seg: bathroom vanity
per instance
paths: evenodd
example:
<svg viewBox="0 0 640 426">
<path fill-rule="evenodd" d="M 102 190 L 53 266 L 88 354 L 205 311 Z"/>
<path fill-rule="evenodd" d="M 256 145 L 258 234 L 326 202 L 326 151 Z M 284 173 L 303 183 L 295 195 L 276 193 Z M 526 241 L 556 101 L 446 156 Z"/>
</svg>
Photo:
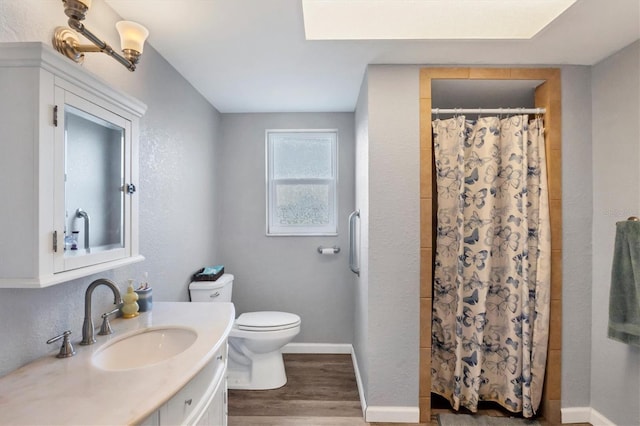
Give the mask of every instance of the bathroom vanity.
<svg viewBox="0 0 640 426">
<path fill-rule="evenodd" d="M 31 424 L 87 424 L 202 425 L 223 426 L 227 424 L 227 390 L 226 381 L 227 359 L 227 340 L 236 313 L 232 303 L 207 304 L 182 302 L 156 302 L 152 312 L 146 312 L 133 319 L 119 318 L 111 322 L 114 333 L 108 336 L 97 336 L 97 342 L 89 346 L 78 346 L 79 336 L 71 337 L 77 355 L 62 359 L 56 358 L 57 348 L 50 355 L 26 365 L 0 379 L 0 424 L 24 425 Z"/>
<path fill-rule="evenodd" d="M 0 191 L 3 195 L 3 207 L 0 211 L 0 220 L 7 225 L 3 231 L 5 244 L 0 245 L 0 288 L 40 288 L 67 281 L 142 260 L 138 246 L 138 144 L 139 120 L 146 111 L 146 104 L 116 89 L 42 43 L 16 43 L 0 43 Z"/>
</svg>

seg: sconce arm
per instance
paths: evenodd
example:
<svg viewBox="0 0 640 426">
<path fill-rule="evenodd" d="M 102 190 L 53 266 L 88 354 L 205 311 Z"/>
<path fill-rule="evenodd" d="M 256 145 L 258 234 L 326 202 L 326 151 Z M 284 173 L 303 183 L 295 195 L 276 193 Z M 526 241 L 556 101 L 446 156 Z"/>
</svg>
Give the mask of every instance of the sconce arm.
<svg viewBox="0 0 640 426">
<path fill-rule="evenodd" d="M 73 18 L 69 18 L 68 23 L 70 27 L 81 34 L 95 45 L 95 47 L 90 45 L 80 45 L 76 43 L 74 49 L 78 52 L 102 52 L 111 56 L 132 72 L 135 71 L 136 67 L 135 63 L 118 54 L 110 45 L 100 39 L 90 31 L 78 20 Z"/>
</svg>

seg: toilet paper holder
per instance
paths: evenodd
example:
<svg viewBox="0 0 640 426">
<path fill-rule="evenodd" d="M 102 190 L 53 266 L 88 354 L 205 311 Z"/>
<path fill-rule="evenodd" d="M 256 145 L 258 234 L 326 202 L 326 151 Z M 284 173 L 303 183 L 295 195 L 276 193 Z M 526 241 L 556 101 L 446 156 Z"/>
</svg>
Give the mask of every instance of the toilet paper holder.
<svg viewBox="0 0 640 426">
<path fill-rule="evenodd" d="M 317 249 L 318 253 L 323 254 L 336 254 L 340 252 L 340 248 L 337 246 L 329 247 L 325 247 L 319 246 Z"/>
</svg>

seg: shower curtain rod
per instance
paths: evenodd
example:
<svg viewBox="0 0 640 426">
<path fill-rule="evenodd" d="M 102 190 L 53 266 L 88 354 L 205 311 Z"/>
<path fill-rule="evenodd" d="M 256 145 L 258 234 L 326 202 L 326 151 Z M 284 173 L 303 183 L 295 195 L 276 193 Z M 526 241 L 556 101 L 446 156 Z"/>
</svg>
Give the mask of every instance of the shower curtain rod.
<svg viewBox="0 0 640 426">
<path fill-rule="evenodd" d="M 474 109 L 460 108 L 447 109 L 441 108 L 432 108 L 432 114 L 505 114 L 546 114 L 546 108 L 478 108 Z"/>
</svg>

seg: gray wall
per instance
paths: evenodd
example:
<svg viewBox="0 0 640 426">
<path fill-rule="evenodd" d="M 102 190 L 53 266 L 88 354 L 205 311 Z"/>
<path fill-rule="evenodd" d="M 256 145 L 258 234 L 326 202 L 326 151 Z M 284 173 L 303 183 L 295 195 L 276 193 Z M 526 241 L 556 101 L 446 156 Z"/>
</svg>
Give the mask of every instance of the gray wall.
<svg viewBox="0 0 640 426">
<path fill-rule="evenodd" d="M 260 310 L 279 310 L 299 314 L 302 321 L 301 333 L 296 337 L 295 342 L 312 343 L 351 343 L 353 338 L 353 319 L 354 289 L 348 266 L 348 234 L 347 219 L 354 206 L 354 113 L 307 113 L 271 114 L 223 114 L 221 123 L 220 158 L 218 164 L 218 190 L 220 194 L 220 231 L 217 238 L 219 257 L 215 260 L 225 264 L 225 270 L 235 276 L 232 301 L 236 304 L 237 313 Z M 266 129 L 338 129 L 338 236 L 266 236 L 265 203 L 265 133 Z M 335 245 L 342 249 L 337 255 L 321 255 L 316 251 L 319 246 L 331 247 Z"/>
<path fill-rule="evenodd" d="M 128 278 L 141 279 L 147 270 L 156 301 L 188 301 L 187 287 L 190 275 L 199 267 L 209 264 L 217 258 L 215 239 L 217 232 L 217 200 L 215 168 L 211 165 L 216 161 L 220 114 L 179 75 L 151 46 L 147 45 L 138 70 L 133 74 L 104 54 L 87 54 L 84 68 L 146 103 L 149 109 L 141 121 L 140 152 L 140 180 L 136 196 L 140 197 L 140 252 L 147 257 L 144 262 L 98 275 L 113 279 L 124 290 Z M 0 376 L 43 355 L 56 351 L 55 345 L 45 345 L 47 339 L 67 329 L 72 329 L 74 341 L 80 338 L 84 305 L 84 290 L 97 275 L 38 290 L 0 289 L 0 334 L 4 342 L 0 356 Z M 62 3 L 57 0 L 26 0 L 22 1 L 0 1 L 0 42 L 39 41 L 49 44 L 53 28 L 66 23 Z M 109 41 L 117 42 L 118 37 L 114 24 L 120 18 L 100 0 L 95 0 L 86 26 Z M 99 289 L 94 294 L 94 322 L 111 304 L 109 290 Z"/>
<path fill-rule="evenodd" d="M 562 91 L 562 185 L 563 223 L 562 238 L 563 252 L 562 273 L 563 279 L 562 328 L 562 407 L 586 407 L 590 405 L 590 375 L 591 269 L 586 266 L 591 258 L 592 200 L 591 135 L 590 129 L 591 111 L 591 79 L 590 66 L 563 66 L 561 79 Z"/>
<path fill-rule="evenodd" d="M 361 93 L 358 105 L 358 167 L 368 163 L 368 171 L 358 175 L 358 184 L 368 186 L 358 189 L 358 201 L 362 219 L 362 243 L 364 256 L 358 294 L 360 305 L 366 305 L 367 314 L 359 313 L 362 326 L 356 339 L 356 347 L 364 345 L 366 350 L 363 371 L 366 377 L 366 401 L 368 406 L 397 406 L 418 407 L 419 335 L 419 239 L 420 233 L 419 188 L 419 99 L 418 66 L 383 66 L 371 65 L 367 70 L 366 94 Z M 363 353 L 362 348 L 357 348 L 357 355 Z"/>
<path fill-rule="evenodd" d="M 615 236 L 615 223 L 628 217 L 640 215 L 640 166 L 640 42 L 637 42 L 594 66 L 592 71 L 593 127 L 593 254 L 591 378 L 591 406 L 616 424 L 623 425 L 640 424 L 639 400 L 640 390 L 640 348 L 629 346 L 607 338 L 608 306 L 613 248 Z"/>
</svg>

